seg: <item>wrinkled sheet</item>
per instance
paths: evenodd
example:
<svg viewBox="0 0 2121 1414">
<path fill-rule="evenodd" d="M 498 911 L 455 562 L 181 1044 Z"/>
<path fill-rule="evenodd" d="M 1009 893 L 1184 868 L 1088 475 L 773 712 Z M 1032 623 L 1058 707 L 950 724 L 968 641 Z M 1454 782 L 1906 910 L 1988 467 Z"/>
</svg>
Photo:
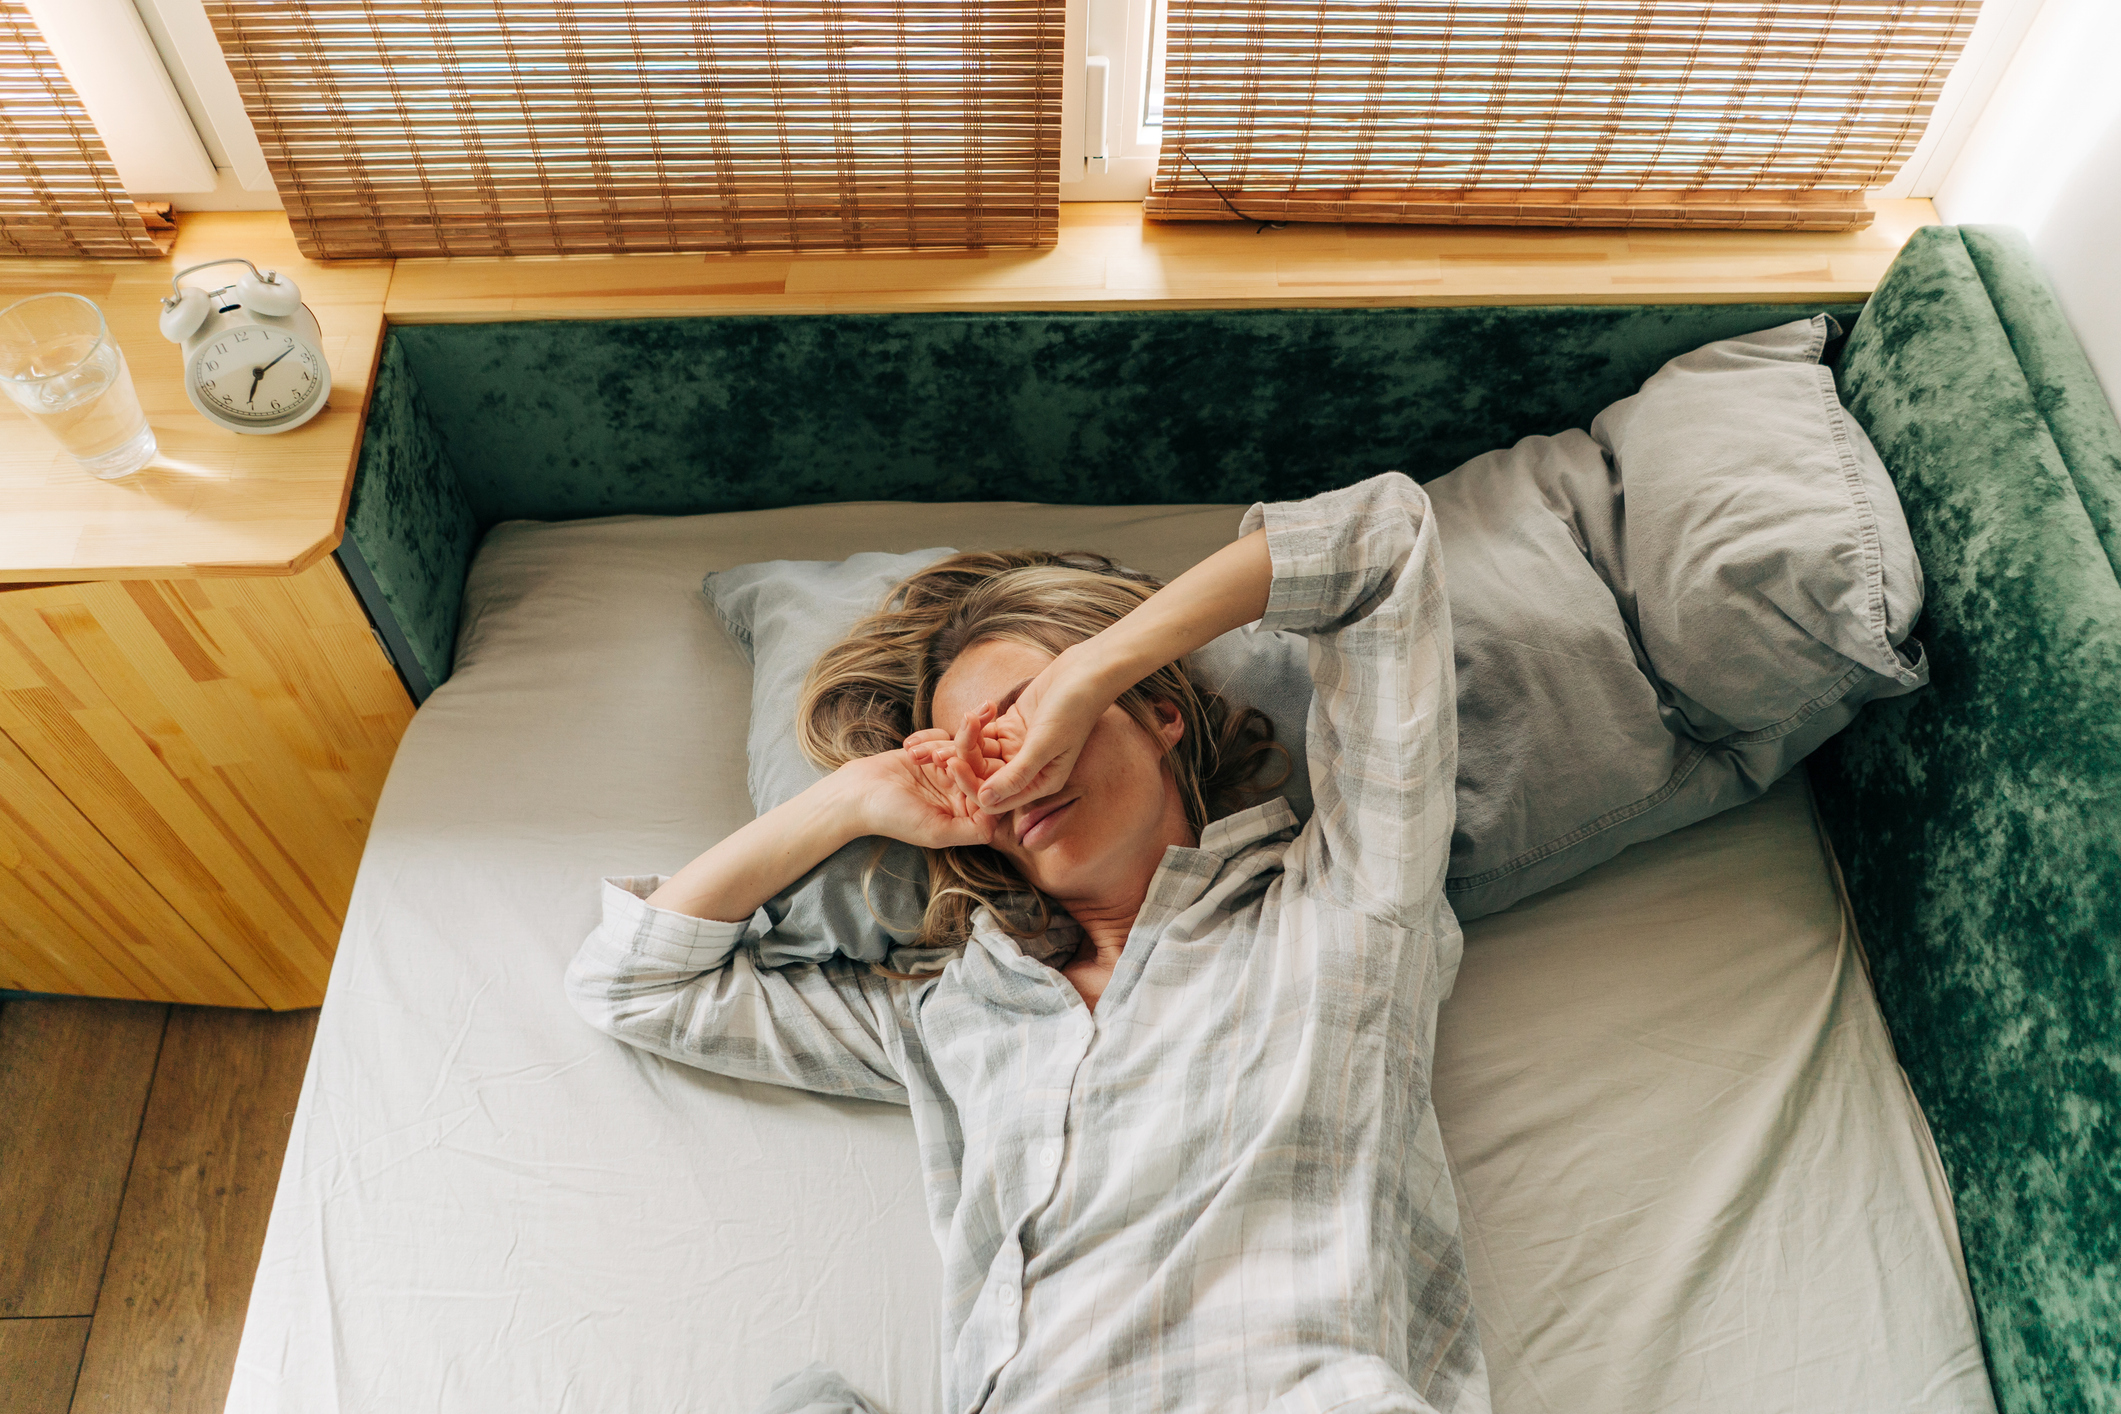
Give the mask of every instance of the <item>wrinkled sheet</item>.
<svg viewBox="0 0 2121 1414">
<path fill-rule="evenodd" d="M 930 1410 L 936 1392 L 938 1260 L 925 1231 L 911 1127 L 904 1110 L 719 1079 L 610 1042 L 573 1016 L 560 977 L 595 918 L 602 875 L 672 869 L 750 816 L 744 786 L 749 673 L 696 593 L 703 571 L 764 558 L 821 558 L 934 544 L 1087 546 L 1168 575 L 1235 535 L 1239 509 L 844 505 L 703 517 L 497 526 L 472 566 L 455 673 L 410 724 L 377 811 L 304 1084 L 227 1404 L 230 1411 L 745 1411 L 787 1372 L 821 1359 L 893 1414 Z M 1653 843 L 1467 929 L 1466 961 L 1439 1025 L 1436 1102 L 1461 1192 L 1469 1268 L 1498 1410 L 1701 1414 L 1990 1408 L 1946 1192 L 1849 935 L 1799 780 L 1758 801 Z"/>
</svg>

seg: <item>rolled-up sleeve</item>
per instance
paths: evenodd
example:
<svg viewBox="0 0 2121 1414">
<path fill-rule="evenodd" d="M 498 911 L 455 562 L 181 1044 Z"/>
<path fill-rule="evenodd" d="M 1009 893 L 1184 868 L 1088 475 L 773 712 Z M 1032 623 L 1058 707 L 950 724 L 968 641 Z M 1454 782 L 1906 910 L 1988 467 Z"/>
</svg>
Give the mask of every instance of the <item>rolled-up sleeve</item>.
<svg viewBox="0 0 2121 1414">
<path fill-rule="evenodd" d="M 664 881 L 661 876 L 607 878 L 602 889 L 602 918 L 567 969 L 566 991 L 577 1011 L 597 1029 L 650 1052 L 731 1077 L 769 1082 L 822 1093 L 905 1104 L 903 1029 L 893 982 L 846 958 L 763 970 L 741 942 L 748 925 L 707 920 L 652 907 L 645 901 Z"/>
<path fill-rule="evenodd" d="M 1314 689 L 1306 740 L 1315 812 L 1298 843 L 1315 854 L 1320 881 L 1347 907 L 1409 928 L 1423 927 L 1442 887 L 1455 815 L 1456 720 L 1453 652 L 1440 549 L 1427 495 L 1403 474 L 1391 473 L 1303 501 L 1255 505 L 1245 516 L 1241 533 L 1265 528 L 1274 575 L 1262 627 L 1306 634 Z"/>
</svg>

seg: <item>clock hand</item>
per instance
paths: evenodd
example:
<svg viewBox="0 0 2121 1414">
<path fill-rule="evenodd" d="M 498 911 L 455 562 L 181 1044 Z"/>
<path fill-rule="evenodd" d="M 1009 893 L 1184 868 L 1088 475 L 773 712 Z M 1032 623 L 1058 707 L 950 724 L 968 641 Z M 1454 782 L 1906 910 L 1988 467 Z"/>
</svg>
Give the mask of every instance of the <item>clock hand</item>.
<svg viewBox="0 0 2121 1414">
<path fill-rule="evenodd" d="M 250 405 L 254 405 L 255 394 L 264 373 L 295 350 L 295 346 L 291 345 L 279 355 L 265 365 L 254 368 L 254 377 L 248 400 Z"/>
</svg>

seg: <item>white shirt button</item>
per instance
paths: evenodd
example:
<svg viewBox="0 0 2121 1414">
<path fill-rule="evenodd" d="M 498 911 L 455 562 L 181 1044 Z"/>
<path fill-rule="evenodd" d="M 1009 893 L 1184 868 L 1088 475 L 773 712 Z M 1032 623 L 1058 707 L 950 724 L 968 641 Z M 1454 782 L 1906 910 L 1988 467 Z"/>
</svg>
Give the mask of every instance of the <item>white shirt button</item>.
<svg viewBox="0 0 2121 1414">
<path fill-rule="evenodd" d="M 996 1299 L 1001 1308 L 1006 1311 L 1015 1309 L 1019 1298 L 1019 1293 L 1015 1285 L 1001 1285 L 996 1292 Z"/>
<path fill-rule="evenodd" d="M 1037 1160 L 1040 1167 L 1050 1170 L 1057 1167 L 1059 1160 L 1059 1152 L 1058 1147 L 1050 1144 L 1038 1150 Z"/>
</svg>

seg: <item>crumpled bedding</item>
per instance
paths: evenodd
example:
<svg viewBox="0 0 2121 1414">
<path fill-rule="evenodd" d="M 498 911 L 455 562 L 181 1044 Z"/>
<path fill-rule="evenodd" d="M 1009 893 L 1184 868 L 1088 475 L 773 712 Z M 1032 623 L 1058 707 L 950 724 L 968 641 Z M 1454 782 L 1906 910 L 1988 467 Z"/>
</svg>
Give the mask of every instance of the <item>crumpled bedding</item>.
<svg viewBox="0 0 2121 1414">
<path fill-rule="evenodd" d="M 903 1110 L 724 1080 L 612 1043 L 577 1020 L 559 989 L 566 962 L 594 922 L 602 875 L 675 867 L 743 820 L 748 674 L 696 592 L 702 571 L 755 560 L 950 543 L 1091 546 L 1168 575 L 1235 535 L 1239 509 L 979 506 L 812 507 L 712 517 L 502 525 L 473 564 L 455 673 L 411 723 L 377 813 L 321 1019 L 239 1351 L 229 1411 L 742 1411 L 788 1371 L 823 1360 L 895 1414 L 934 1407 L 938 1260 L 926 1234 L 911 1130 Z M 1467 929 L 1466 957 L 1439 1026 L 1435 1099 L 1459 1185 L 1469 1267 L 1497 1409 L 1513 1414 L 1991 1409 L 1942 1174 L 1873 1002 L 1797 777 L 1760 800 L 1652 843 Z"/>
</svg>

